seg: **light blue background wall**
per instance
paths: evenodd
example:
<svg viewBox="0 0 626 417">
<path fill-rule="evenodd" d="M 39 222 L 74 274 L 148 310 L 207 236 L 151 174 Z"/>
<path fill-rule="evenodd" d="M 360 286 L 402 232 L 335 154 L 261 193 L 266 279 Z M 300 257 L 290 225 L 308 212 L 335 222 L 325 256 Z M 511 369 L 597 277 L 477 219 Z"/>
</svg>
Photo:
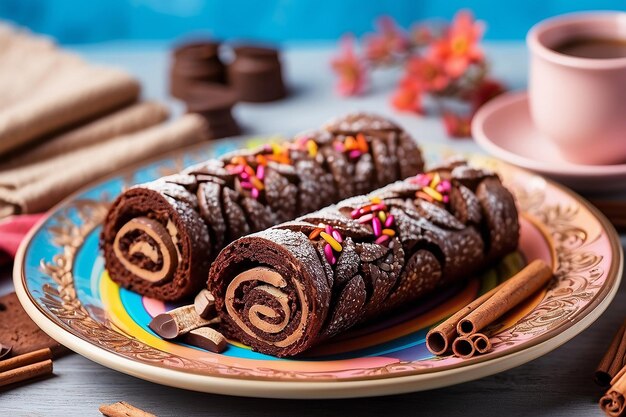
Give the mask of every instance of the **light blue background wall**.
<svg viewBox="0 0 626 417">
<path fill-rule="evenodd" d="M 220 38 L 251 38 L 270 41 L 292 41 L 335 40 L 343 33 L 349 31 L 360 34 L 371 30 L 373 19 L 382 14 L 390 14 L 404 27 L 416 20 L 427 18 L 450 18 L 457 9 L 467 7 L 488 24 L 487 39 L 522 39 L 532 24 L 546 17 L 566 12 L 595 9 L 609 9 L 626 10 L 626 0 L 556 0 L 498 1 L 476 0 L 463 2 L 457 1 L 377 0 L 79 0 L 0 0 L 0 18 L 28 27 L 35 31 L 52 35 L 62 43 L 87 43 L 121 39 L 168 40 L 192 33 L 209 33 Z"/>
</svg>

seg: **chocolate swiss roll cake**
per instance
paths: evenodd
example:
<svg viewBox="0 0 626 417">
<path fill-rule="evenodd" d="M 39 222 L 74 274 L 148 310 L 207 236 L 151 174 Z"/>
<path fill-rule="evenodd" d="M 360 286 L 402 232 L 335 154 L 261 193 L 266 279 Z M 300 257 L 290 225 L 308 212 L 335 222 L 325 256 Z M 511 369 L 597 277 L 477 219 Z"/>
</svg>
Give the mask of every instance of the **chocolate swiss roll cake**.
<svg viewBox="0 0 626 417">
<path fill-rule="evenodd" d="M 236 240 L 225 248 L 213 263 L 209 276 L 208 288 L 215 298 L 223 333 L 228 337 L 242 342 L 263 353 L 284 357 L 295 355 L 355 325 L 409 303 L 419 303 L 422 296 L 451 282 L 465 278 L 516 248 L 519 237 L 518 215 L 513 197 L 494 173 L 470 167 L 462 162 L 455 162 L 380 189 L 366 196 L 354 197 L 322 210 Z"/>
<path fill-rule="evenodd" d="M 292 141 L 281 144 L 268 145 L 254 151 L 241 151 L 193 166 L 177 174 L 132 187 L 120 195 L 112 205 L 104 224 L 101 240 L 106 267 L 112 279 L 122 286 L 142 294 L 163 300 L 178 300 L 195 295 L 206 283 L 210 264 L 223 247 L 241 236 L 268 228 L 352 196 L 366 193 L 394 181 L 422 172 L 423 163 L 420 151 L 412 138 L 395 124 L 377 116 L 365 114 L 353 114 L 333 121 L 317 131 L 299 135 Z"/>
</svg>

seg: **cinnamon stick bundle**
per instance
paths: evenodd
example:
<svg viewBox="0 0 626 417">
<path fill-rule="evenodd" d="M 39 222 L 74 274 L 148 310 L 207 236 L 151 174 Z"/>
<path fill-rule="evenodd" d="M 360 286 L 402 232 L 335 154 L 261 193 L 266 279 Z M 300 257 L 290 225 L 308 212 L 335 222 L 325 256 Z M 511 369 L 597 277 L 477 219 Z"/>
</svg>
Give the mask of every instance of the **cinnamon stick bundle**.
<svg viewBox="0 0 626 417">
<path fill-rule="evenodd" d="M 600 408 L 610 417 L 620 417 L 626 415 L 626 367 L 623 367 L 610 382 L 611 387 L 599 401 Z"/>
<path fill-rule="evenodd" d="M 610 385 L 611 381 L 626 364 L 626 322 L 625 320 L 612 340 L 608 349 L 600 362 L 594 375 L 594 379 L 597 384 L 602 387 L 607 387 Z"/>
<path fill-rule="evenodd" d="M 8 359 L 0 361 L 0 387 L 46 375 L 50 375 L 53 371 L 52 356 L 52 351 L 48 348 L 24 354 Z"/>
<path fill-rule="evenodd" d="M 552 271 L 542 260 L 535 260 L 528 265 L 514 276 L 464 307 L 445 321 L 428 332 L 426 339 L 427 348 L 435 355 L 442 355 L 451 349 L 455 355 L 467 359 L 477 353 L 486 353 L 491 347 L 488 334 L 477 333 L 502 316 L 545 285 L 552 278 Z"/>
</svg>

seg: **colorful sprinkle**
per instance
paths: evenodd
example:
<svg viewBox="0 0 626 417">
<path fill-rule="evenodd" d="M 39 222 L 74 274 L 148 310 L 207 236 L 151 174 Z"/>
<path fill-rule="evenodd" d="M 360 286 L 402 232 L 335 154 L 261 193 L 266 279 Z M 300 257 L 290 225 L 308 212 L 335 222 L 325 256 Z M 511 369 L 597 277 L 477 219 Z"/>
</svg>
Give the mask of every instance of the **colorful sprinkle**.
<svg viewBox="0 0 626 417">
<path fill-rule="evenodd" d="M 318 146 L 316 142 L 312 140 L 309 139 L 306 143 L 306 146 L 309 153 L 309 156 L 314 157 L 317 155 L 318 151 Z"/>
<path fill-rule="evenodd" d="M 249 190 L 253 188 L 252 184 L 250 182 L 246 181 L 241 181 L 240 184 L 241 188 Z"/>
<path fill-rule="evenodd" d="M 372 204 L 380 204 L 382 200 L 381 201 L 380 197 L 372 197 L 370 200 Z"/>
<path fill-rule="evenodd" d="M 360 151 L 364 153 L 365 153 L 369 151 L 369 147 L 364 135 L 362 133 L 358 133 L 356 137 L 357 141 L 357 145 Z"/>
<path fill-rule="evenodd" d="M 333 230 L 331 226 L 330 225 L 326 225 L 325 228 L 325 232 L 330 235 L 332 234 L 332 230 Z"/>
<path fill-rule="evenodd" d="M 327 244 L 324 246 L 324 250 L 325 256 L 328 262 L 332 265 L 334 265 L 336 262 L 336 258 L 330 245 L 331 244 Z"/>
<path fill-rule="evenodd" d="M 372 228 L 375 236 L 377 237 L 381 235 L 382 231 L 382 226 L 379 218 L 378 217 L 374 217 L 372 220 Z"/>
<path fill-rule="evenodd" d="M 384 235 L 391 236 L 395 236 L 396 233 L 395 230 L 386 228 L 387 229 L 383 229 L 382 234 Z"/>
<path fill-rule="evenodd" d="M 332 235 L 333 239 L 334 237 L 336 241 L 337 239 L 337 242 L 342 243 L 343 241 L 343 239 L 341 235 L 337 230 L 333 230 L 331 235 Z"/>
<path fill-rule="evenodd" d="M 342 248 L 341 244 L 330 235 L 325 232 L 321 232 L 320 235 L 331 247 L 333 250 L 337 252 L 341 252 L 343 248 Z"/>
<path fill-rule="evenodd" d="M 253 175 L 250 179 L 250 181 L 255 188 L 259 190 L 259 191 L 264 189 L 265 188 L 263 182 L 258 178 L 254 176 Z"/>
<path fill-rule="evenodd" d="M 348 155 L 351 159 L 355 159 L 359 158 L 362 154 L 363 153 L 359 150 L 351 150 Z"/>
<path fill-rule="evenodd" d="M 308 238 L 311 240 L 312 240 L 318 237 L 322 231 L 322 229 L 320 228 L 316 228 L 309 234 Z"/>
<path fill-rule="evenodd" d="M 427 194 L 434 199 L 438 201 L 443 201 L 443 197 L 441 193 L 438 192 L 432 188 L 428 187 L 424 187 L 422 190 L 423 192 Z"/>
<path fill-rule="evenodd" d="M 365 215 L 364 215 L 359 218 L 358 221 L 360 223 L 366 223 L 372 220 L 374 216 L 372 213 L 370 213 Z"/>
<path fill-rule="evenodd" d="M 251 194 L 254 199 L 258 199 L 260 194 L 260 191 L 256 188 L 252 188 L 251 193 Z"/>
<path fill-rule="evenodd" d="M 382 245 L 383 244 L 390 240 L 390 236 L 386 234 L 385 234 L 383 235 L 382 235 L 375 240 L 375 243 Z"/>
<path fill-rule="evenodd" d="M 378 213 L 378 217 L 382 223 L 385 223 L 386 221 L 387 216 L 385 211 L 379 211 Z"/>
<path fill-rule="evenodd" d="M 256 171 L 256 176 L 260 181 L 264 180 L 265 171 L 265 167 L 262 165 L 258 165 Z"/>
<path fill-rule="evenodd" d="M 362 210 L 358 208 L 353 210 L 352 210 L 350 214 L 352 219 L 354 219 L 358 218 L 361 214 L 360 210 Z"/>
<path fill-rule="evenodd" d="M 386 209 L 386 205 L 383 203 L 379 203 L 372 206 L 371 205 L 371 209 L 372 211 L 376 211 L 385 210 Z"/>
<path fill-rule="evenodd" d="M 394 216 L 391 214 L 389 214 L 384 224 L 386 225 L 384 226 L 388 228 L 390 227 L 394 224 L 394 220 L 395 220 Z"/>
</svg>

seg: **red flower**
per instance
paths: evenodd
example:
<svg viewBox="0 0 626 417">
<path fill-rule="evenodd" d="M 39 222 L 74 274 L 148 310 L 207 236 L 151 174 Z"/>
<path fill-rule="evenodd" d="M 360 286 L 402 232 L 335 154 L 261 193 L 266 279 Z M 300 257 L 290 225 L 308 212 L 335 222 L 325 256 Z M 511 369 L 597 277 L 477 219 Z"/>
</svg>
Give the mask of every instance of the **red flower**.
<svg viewBox="0 0 626 417">
<path fill-rule="evenodd" d="M 452 77 L 456 78 L 461 76 L 471 64 L 482 60 L 484 55 L 479 43 L 482 37 L 484 30 L 484 26 L 481 22 L 475 21 L 471 11 L 463 10 L 456 14 L 451 25 L 447 30 L 443 38 L 432 44 L 430 54 L 434 59 L 443 62 L 447 73 Z"/>
<path fill-rule="evenodd" d="M 364 40 L 366 58 L 372 62 L 379 63 L 386 63 L 393 62 L 395 55 L 407 53 L 409 47 L 409 43 L 405 33 L 397 27 L 396 23 L 391 17 L 383 16 L 377 20 L 378 31 L 374 34 L 367 35 Z"/>
<path fill-rule="evenodd" d="M 470 93 L 468 99 L 471 105 L 472 111 L 474 113 L 484 104 L 498 95 L 504 93 L 506 89 L 503 84 L 495 80 L 491 79 L 484 79 L 480 84 L 475 87 Z"/>
<path fill-rule="evenodd" d="M 443 90 L 450 84 L 450 79 L 444 70 L 444 67 L 438 62 L 428 58 L 424 58 L 417 56 L 413 56 L 408 61 L 406 67 L 407 76 L 410 77 L 419 85 L 420 89 L 431 92 L 438 92 Z"/>
<path fill-rule="evenodd" d="M 416 46 L 425 46 L 433 40 L 434 36 L 430 28 L 424 25 L 415 25 L 411 30 L 411 39 L 412 43 Z"/>
<path fill-rule="evenodd" d="M 352 35 L 345 35 L 340 42 L 340 52 L 338 56 L 334 57 L 331 63 L 333 69 L 337 74 L 339 78 L 336 87 L 339 94 L 343 96 L 349 96 L 361 94 L 365 91 L 367 80 L 366 68 L 362 61 L 356 56 L 354 49 L 354 39 Z"/>
<path fill-rule="evenodd" d="M 421 98 L 422 98 L 422 92 L 419 86 L 419 84 L 409 77 L 405 77 L 399 84 L 398 87 L 392 97 L 391 103 L 394 108 L 400 111 L 405 111 L 423 114 L 423 110 Z"/>
<path fill-rule="evenodd" d="M 450 112 L 445 112 L 442 114 L 442 118 L 446 132 L 450 137 L 458 138 L 471 137 L 471 116 L 464 116 L 460 115 Z"/>
</svg>

